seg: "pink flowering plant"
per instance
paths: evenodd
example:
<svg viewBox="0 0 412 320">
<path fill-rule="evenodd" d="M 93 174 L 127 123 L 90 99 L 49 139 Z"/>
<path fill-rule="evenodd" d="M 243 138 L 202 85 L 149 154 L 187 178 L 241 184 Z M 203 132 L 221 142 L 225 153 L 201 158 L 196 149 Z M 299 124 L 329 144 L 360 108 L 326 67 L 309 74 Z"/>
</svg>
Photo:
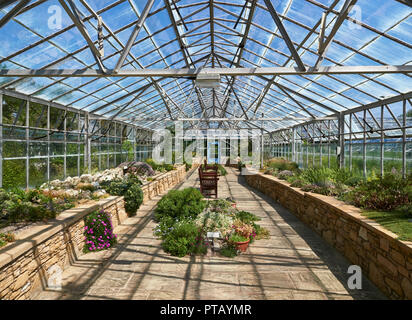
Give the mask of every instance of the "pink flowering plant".
<svg viewBox="0 0 412 320">
<path fill-rule="evenodd" d="M 84 237 L 85 244 L 83 250 L 85 253 L 103 250 L 110 248 L 117 243 L 117 236 L 113 232 L 113 227 L 111 222 L 111 218 L 109 214 L 103 210 L 95 211 L 90 214 L 85 218 Z"/>
</svg>

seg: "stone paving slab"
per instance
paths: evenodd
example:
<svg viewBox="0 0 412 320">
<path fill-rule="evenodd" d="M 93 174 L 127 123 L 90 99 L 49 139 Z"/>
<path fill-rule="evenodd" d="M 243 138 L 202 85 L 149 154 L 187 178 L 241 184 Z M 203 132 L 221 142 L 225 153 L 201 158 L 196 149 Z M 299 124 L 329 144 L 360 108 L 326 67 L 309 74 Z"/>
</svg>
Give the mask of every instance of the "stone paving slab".
<svg viewBox="0 0 412 320">
<path fill-rule="evenodd" d="M 161 249 L 161 242 L 153 236 L 153 210 L 160 196 L 156 197 L 140 208 L 136 216 L 128 219 L 115 230 L 119 238 L 119 244 L 111 250 L 83 255 L 71 266 L 63 272 L 63 289 L 59 291 L 45 290 L 34 295 L 33 299 L 203 299 L 303 299 L 307 300 L 324 299 L 386 299 L 367 279 L 363 279 L 363 290 L 351 290 L 347 288 L 348 270 L 349 262 L 321 238 L 285 209 L 259 192 L 249 188 L 234 168 L 227 168 L 228 175 L 219 179 L 219 198 L 233 197 L 239 209 L 250 211 L 261 217 L 260 224 L 270 230 L 271 239 L 255 241 L 245 253 L 233 259 L 218 256 L 174 257 L 167 254 Z M 196 171 L 186 180 L 178 188 L 199 187 L 199 181 Z"/>
</svg>

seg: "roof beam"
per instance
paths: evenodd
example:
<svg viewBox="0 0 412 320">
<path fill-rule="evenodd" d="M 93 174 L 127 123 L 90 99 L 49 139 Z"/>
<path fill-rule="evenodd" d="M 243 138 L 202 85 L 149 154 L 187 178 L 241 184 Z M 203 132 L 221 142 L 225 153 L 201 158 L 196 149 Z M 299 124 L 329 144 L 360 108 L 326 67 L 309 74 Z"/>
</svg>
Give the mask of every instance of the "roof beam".
<svg viewBox="0 0 412 320">
<path fill-rule="evenodd" d="M 7 23 L 21 11 L 31 0 L 22 0 L 17 4 L 5 15 L 1 18 L 0 23 L 0 28 L 4 26 Z M 6 5 L 9 4 L 11 3 L 6 3 Z"/>
<path fill-rule="evenodd" d="M 280 75 L 314 75 L 337 74 L 380 74 L 403 73 L 412 73 L 412 65 L 384 65 L 382 66 L 326 66 L 316 69 L 312 67 L 307 69 L 306 71 L 302 71 L 295 67 L 272 67 L 250 68 L 195 68 L 167 69 L 155 68 L 128 70 L 119 70 L 118 74 L 111 69 L 107 69 L 105 73 L 100 70 L 90 69 L 0 69 L 0 77 L 109 77 L 113 76 L 136 77 L 171 77 L 175 78 L 184 77 L 194 79 L 201 71 L 210 74 L 218 74 L 224 76 L 257 76 Z"/>
<path fill-rule="evenodd" d="M 231 68 L 235 64 L 240 63 L 242 58 L 247 39 L 248 39 L 248 35 L 250 31 L 252 21 L 255 13 L 257 0 L 252 0 L 250 4 L 248 17 L 246 21 L 246 26 L 234 57 L 230 65 Z M 224 108 L 222 111 L 222 116 L 224 116 L 228 106 L 231 93 L 232 91 L 234 94 L 233 87 L 237 78 L 234 77 L 228 81 L 228 85 L 225 91 L 225 97 L 223 102 Z M 236 26 L 242 17 L 242 14 L 248 2 L 247 0 L 244 5 L 237 21 L 234 28 L 236 28 Z M 242 111 L 246 114 L 244 109 L 242 105 L 240 104 Z"/>
<path fill-rule="evenodd" d="M 140 16 L 136 25 L 130 36 L 126 45 L 122 52 L 122 53 L 114 69 L 114 72 L 116 72 L 121 68 L 135 41 L 139 33 L 142 28 L 149 13 L 154 3 L 154 0 L 148 0 L 146 5 L 141 15 Z"/>
<path fill-rule="evenodd" d="M 265 3 L 267 8 L 279 30 L 281 34 L 293 57 L 293 58 L 297 64 L 300 71 L 305 71 L 306 69 L 288 34 L 274 8 L 270 0 L 264 0 Z"/>
<path fill-rule="evenodd" d="M 333 38 L 346 18 L 348 14 L 352 7 L 356 4 L 357 0 L 346 0 L 337 18 L 333 27 L 325 41 L 324 42 L 322 38 L 319 48 L 319 56 L 317 61 L 314 67 L 316 68 L 320 66 L 329 47 L 332 42 Z M 324 17 L 325 22 L 326 21 L 326 17 Z M 324 31 L 324 29 L 321 33 L 321 35 Z"/>
<path fill-rule="evenodd" d="M 311 98 L 296 91 L 289 88 L 278 83 L 279 84 L 276 84 L 278 87 L 290 92 L 302 98 L 311 102 L 312 103 L 316 104 L 321 107 L 334 113 L 338 113 L 338 111 L 319 102 Z"/>
<path fill-rule="evenodd" d="M 72 20 L 86 41 L 92 53 L 92 54 L 98 65 L 100 70 L 104 73 L 106 69 L 105 68 L 100 58 L 101 57 L 101 53 L 96 47 L 93 41 L 88 33 L 84 23 L 80 16 L 81 14 L 75 5 L 72 0 L 68 0 L 69 6 L 70 4 L 71 10 L 67 5 L 64 0 L 58 0 L 66 12 Z"/>
</svg>

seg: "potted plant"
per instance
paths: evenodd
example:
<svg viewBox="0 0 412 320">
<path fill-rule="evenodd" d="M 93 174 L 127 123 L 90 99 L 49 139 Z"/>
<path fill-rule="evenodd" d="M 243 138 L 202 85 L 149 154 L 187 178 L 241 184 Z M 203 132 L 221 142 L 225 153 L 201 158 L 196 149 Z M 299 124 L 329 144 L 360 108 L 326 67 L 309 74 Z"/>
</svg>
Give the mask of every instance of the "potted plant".
<svg viewBox="0 0 412 320">
<path fill-rule="evenodd" d="M 234 233 L 230 236 L 229 241 L 229 242 L 233 243 L 237 246 L 235 247 L 242 252 L 244 252 L 247 250 L 250 239 L 236 233 Z"/>
</svg>

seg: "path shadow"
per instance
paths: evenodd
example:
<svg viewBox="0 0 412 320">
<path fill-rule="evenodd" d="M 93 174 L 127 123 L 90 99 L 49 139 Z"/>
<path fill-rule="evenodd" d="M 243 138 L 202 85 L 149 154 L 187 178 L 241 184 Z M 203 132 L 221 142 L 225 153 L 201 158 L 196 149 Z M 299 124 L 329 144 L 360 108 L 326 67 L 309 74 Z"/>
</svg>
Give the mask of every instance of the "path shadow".
<svg viewBox="0 0 412 320">
<path fill-rule="evenodd" d="M 347 273 L 348 268 L 351 264 L 345 257 L 313 230 L 302 222 L 299 218 L 281 205 L 260 191 L 249 186 L 246 181 L 245 177 L 236 173 L 238 183 L 248 189 L 255 199 L 261 210 L 265 213 L 267 217 L 274 225 L 278 227 L 283 237 L 288 243 L 305 267 L 307 267 L 318 281 L 318 283 L 324 290 L 325 295 L 329 298 L 333 298 L 334 294 L 330 294 L 320 278 L 313 271 L 314 266 L 308 263 L 308 257 L 302 255 L 300 251 L 292 241 L 293 233 L 301 238 L 328 268 L 332 272 L 335 277 L 347 291 L 353 299 L 357 300 L 370 299 L 388 299 L 370 280 L 363 275 L 362 290 L 353 289 L 349 289 L 347 283 L 350 274 Z M 260 203 L 259 198 L 263 200 L 272 207 L 287 226 L 279 226 L 279 221 L 276 221 L 272 213 L 268 212 Z M 288 227 L 292 229 L 294 233 L 286 232 Z"/>
</svg>

